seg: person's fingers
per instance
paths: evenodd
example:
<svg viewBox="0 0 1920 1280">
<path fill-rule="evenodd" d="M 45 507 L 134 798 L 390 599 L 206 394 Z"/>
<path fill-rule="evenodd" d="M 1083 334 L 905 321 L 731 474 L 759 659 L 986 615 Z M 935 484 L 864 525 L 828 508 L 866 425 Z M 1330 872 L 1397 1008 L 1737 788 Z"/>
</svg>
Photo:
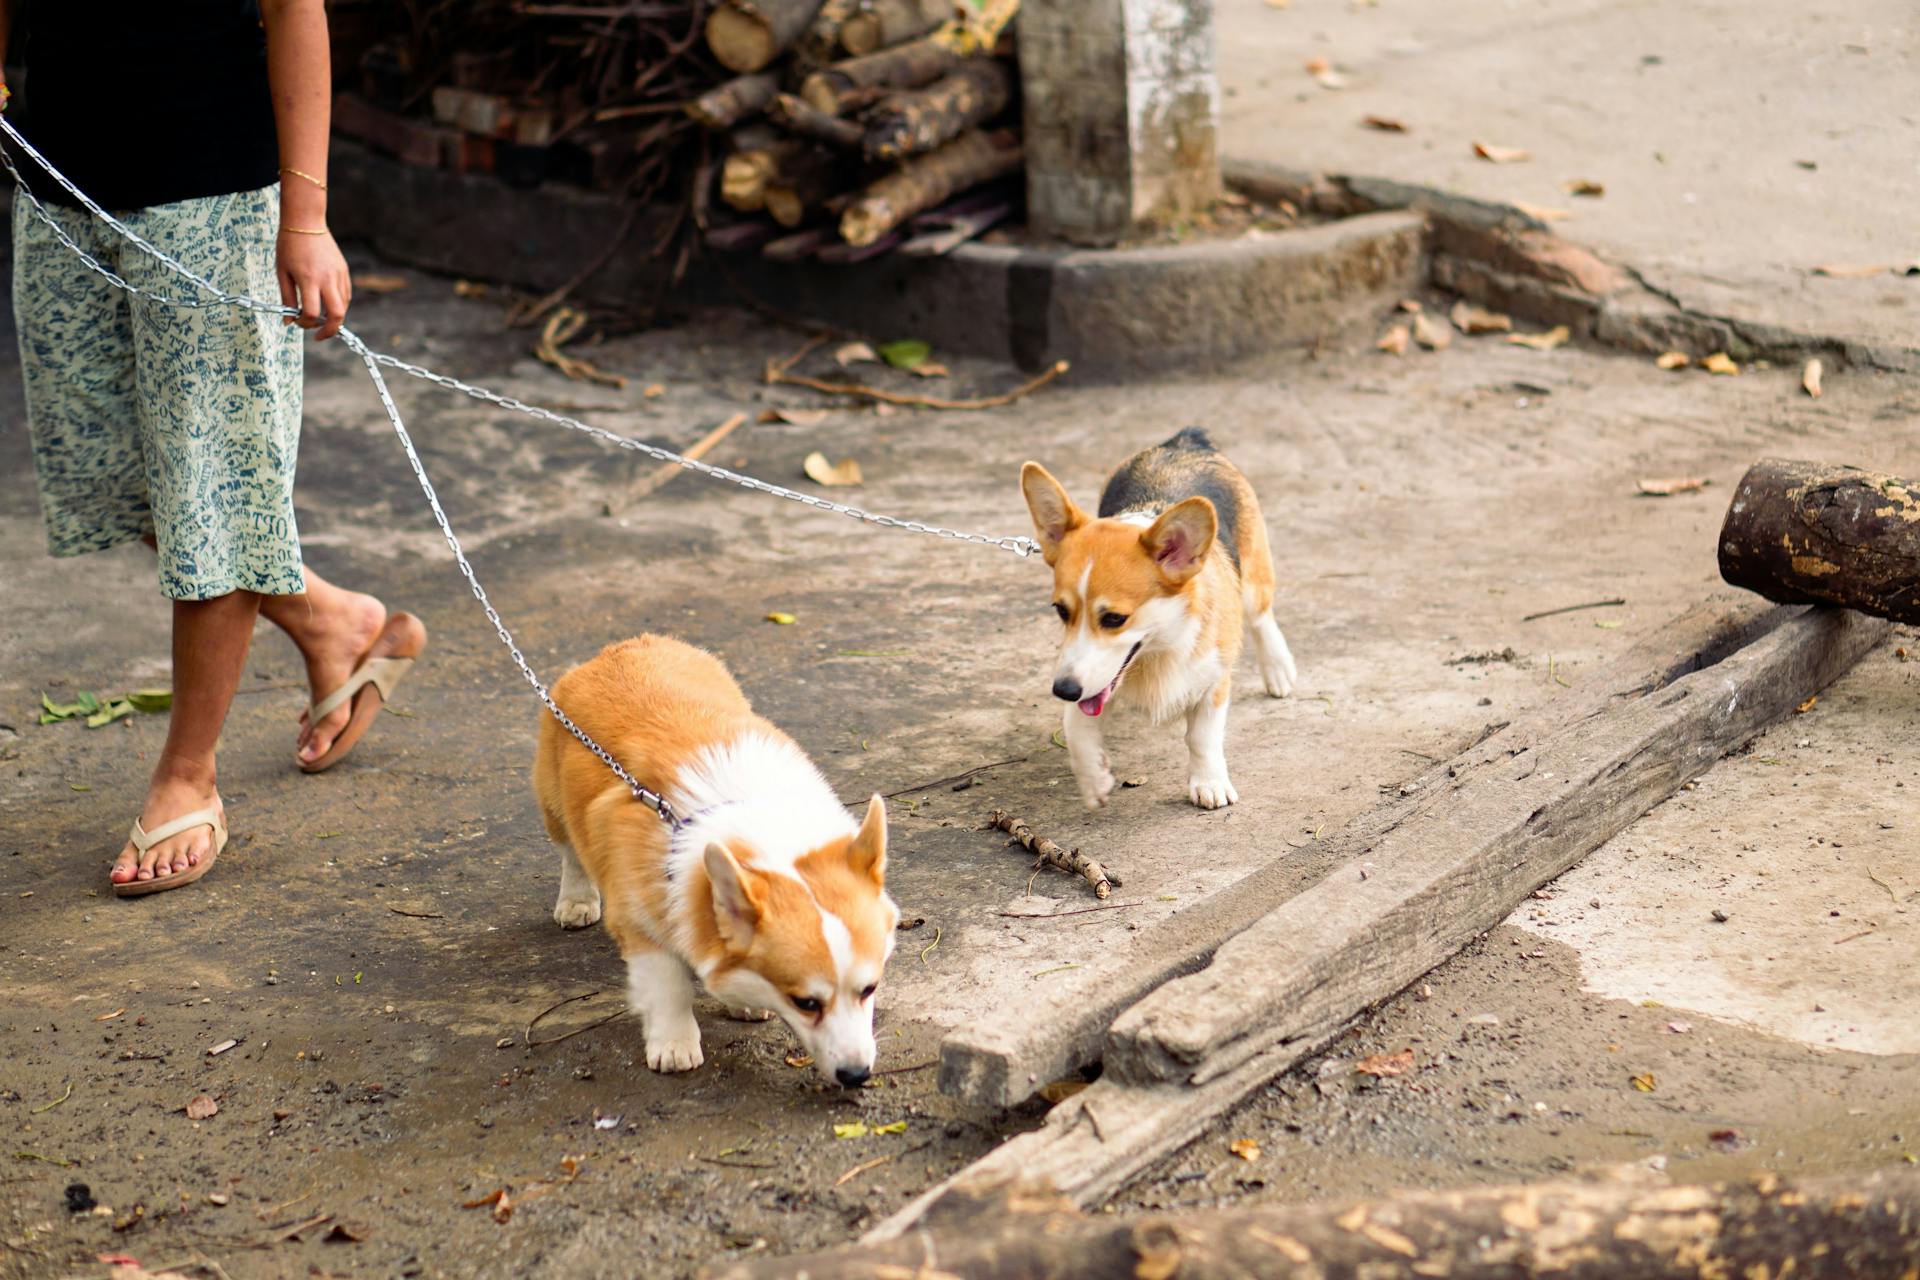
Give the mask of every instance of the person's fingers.
<svg viewBox="0 0 1920 1280">
<path fill-rule="evenodd" d="M 297 307 L 297 291 L 291 273 L 282 266 L 277 272 L 281 304 L 285 307 Z M 293 324 L 293 317 L 283 317 L 284 323 Z"/>
<path fill-rule="evenodd" d="M 328 282 L 322 293 L 326 321 L 315 337 L 321 340 L 328 339 L 337 334 L 343 324 L 348 306 L 348 301 L 342 280 L 334 279 Z"/>
<path fill-rule="evenodd" d="M 318 278 L 314 273 L 308 272 L 301 275 L 297 280 L 300 313 L 299 322 L 303 328 L 314 329 L 322 323 L 322 292 Z"/>
</svg>

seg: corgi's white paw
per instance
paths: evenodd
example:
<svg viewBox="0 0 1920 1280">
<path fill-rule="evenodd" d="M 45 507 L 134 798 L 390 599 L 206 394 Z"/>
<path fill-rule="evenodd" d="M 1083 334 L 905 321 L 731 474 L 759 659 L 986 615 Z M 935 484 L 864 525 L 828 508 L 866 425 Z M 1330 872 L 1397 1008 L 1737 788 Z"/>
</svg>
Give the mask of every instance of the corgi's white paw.
<svg viewBox="0 0 1920 1280">
<path fill-rule="evenodd" d="M 1297 685 L 1297 672 L 1291 656 L 1283 654 L 1277 661 L 1261 660 L 1260 669 L 1266 693 L 1276 698 L 1290 697 Z"/>
<path fill-rule="evenodd" d="M 775 1017 L 775 1013 L 769 1009 L 735 1008 L 729 1007 L 726 1011 L 728 1017 L 736 1021 L 749 1022 L 763 1022 L 771 1020 Z"/>
<path fill-rule="evenodd" d="M 1238 798 L 1237 793 L 1225 773 L 1202 775 L 1196 774 L 1190 778 L 1189 795 L 1191 802 L 1200 808 L 1210 810 L 1234 804 Z"/>
<path fill-rule="evenodd" d="M 689 1020 L 684 1026 L 671 1029 L 670 1033 L 655 1034 L 650 1031 L 646 1037 L 646 1060 L 649 1068 L 662 1073 L 675 1073 L 689 1071 L 701 1065 L 703 1057 L 698 1027 Z"/>
<path fill-rule="evenodd" d="M 560 927 L 571 930 L 589 927 L 601 919 L 602 909 L 600 897 L 596 892 L 590 896 L 559 897 L 553 911 L 553 918 Z"/>
<path fill-rule="evenodd" d="M 1109 772 L 1103 772 L 1099 778 L 1081 781 L 1081 795 L 1088 810 L 1097 810 L 1106 806 L 1116 784 L 1113 775 Z"/>
</svg>

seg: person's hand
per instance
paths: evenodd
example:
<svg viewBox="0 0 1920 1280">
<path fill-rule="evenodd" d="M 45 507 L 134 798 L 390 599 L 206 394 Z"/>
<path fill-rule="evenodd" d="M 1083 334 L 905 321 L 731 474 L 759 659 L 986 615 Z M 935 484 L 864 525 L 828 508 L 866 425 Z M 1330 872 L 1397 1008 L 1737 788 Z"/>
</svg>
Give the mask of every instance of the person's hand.
<svg viewBox="0 0 1920 1280">
<path fill-rule="evenodd" d="M 277 248 L 277 267 L 282 304 L 299 310 L 299 316 L 287 318 L 287 323 L 294 323 L 314 331 L 317 341 L 333 337 L 340 330 L 349 306 L 352 292 L 350 274 L 346 261 L 330 233 L 317 235 L 305 234 L 288 229 L 289 224 L 280 230 Z"/>
</svg>

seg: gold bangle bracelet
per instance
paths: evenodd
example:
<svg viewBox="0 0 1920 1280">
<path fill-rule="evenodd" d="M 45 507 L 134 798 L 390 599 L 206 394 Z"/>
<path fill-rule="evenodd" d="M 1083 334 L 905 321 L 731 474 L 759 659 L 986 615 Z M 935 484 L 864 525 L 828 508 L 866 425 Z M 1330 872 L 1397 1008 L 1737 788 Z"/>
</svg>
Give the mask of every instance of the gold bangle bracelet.
<svg viewBox="0 0 1920 1280">
<path fill-rule="evenodd" d="M 277 171 L 281 174 L 289 174 L 306 180 L 324 193 L 328 190 L 327 184 L 314 176 L 296 168 L 288 167 L 282 167 Z"/>
<path fill-rule="evenodd" d="M 313 229 L 283 226 L 279 229 L 283 233 L 317 236 L 330 234 L 328 228 Z"/>
</svg>

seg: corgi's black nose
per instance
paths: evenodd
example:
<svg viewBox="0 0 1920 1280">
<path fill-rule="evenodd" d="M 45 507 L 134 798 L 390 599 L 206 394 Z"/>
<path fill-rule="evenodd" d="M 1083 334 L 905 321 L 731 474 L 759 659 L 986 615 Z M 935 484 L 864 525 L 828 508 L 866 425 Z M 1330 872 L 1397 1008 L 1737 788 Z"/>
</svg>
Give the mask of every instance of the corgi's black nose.
<svg viewBox="0 0 1920 1280">
<path fill-rule="evenodd" d="M 1082 686 L 1076 681 L 1069 677 L 1062 676 L 1056 679 L 1052 687 L 1052 691 L 1055 697 L 1065 701 L 1076 702 L 1081 700 L 1084 692 Z"/>
<path fill-rule="evenodd" d="M 869 1068 L 858 1066 L 837 1068 L 835 1074 L 836 1079 L 843 1088 L 857 1088 L 865 1084 L 869 1080 L 871 1073 Z"/>
</svg>

